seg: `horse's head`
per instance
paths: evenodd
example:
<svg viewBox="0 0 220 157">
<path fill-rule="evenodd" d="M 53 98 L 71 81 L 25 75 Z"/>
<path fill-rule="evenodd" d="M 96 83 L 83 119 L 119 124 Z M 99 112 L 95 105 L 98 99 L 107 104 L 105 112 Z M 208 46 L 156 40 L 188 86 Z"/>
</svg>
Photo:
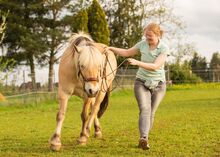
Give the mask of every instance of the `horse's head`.
<svg viewBox="0 0 220 157">
<path fill-rule="evenodd" d="M 88 96 L 89 97 L 95 97 L 98 92 L 100 89 L 100 85 L 103 66 L 103 57 L 102 55 L 96 47 L 92 46 L 82 46 L 80 47 L 76 47 L 78 54 L 79 54 L 78 59 L 78 75 L 79 79 L 83 82 L 84 86 L 84 90 Z"/>
</svg>

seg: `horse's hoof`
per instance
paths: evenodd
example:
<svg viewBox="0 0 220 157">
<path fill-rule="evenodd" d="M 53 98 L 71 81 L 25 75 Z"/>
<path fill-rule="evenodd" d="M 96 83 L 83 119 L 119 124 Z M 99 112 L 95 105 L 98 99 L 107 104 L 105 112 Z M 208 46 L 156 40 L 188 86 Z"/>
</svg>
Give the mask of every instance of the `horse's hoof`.
<svg viewBox="0 0 220 157">
<path fill-rule="evenodd" d="M 78 140 L 78 145 L 84 146 L 88 144 L 85 142 L 79 142 Z"/>
<path fill-rule="evenodd" d="M 77 141 L 79 145 L 86 145 L 87 143 L 87 137 L 85 136 L 81 136 L 83 137 L 80 137 Z"/>
<path fill-rule="evenodd" d="M 95 137 L 96 138 L 102 138 L 102 132 L 101 131 L 95 132 L 94 138 Z"/>
<path fill-rule="evenodd" d="M 55 151 L 59 151 L 61 147 L 61 143 L 60 136 L 59 136 L 55 134 L 54 134 L 49 141 L 50 147 L 51 150 Z"/>
<path fill-rule="evenodd" d="M 50 147 L 51 150 L 54 151 L 59 151 L 61 148 L 61 144 L 59 145 L 55 145 L 51 144 Z"/>
</svg>

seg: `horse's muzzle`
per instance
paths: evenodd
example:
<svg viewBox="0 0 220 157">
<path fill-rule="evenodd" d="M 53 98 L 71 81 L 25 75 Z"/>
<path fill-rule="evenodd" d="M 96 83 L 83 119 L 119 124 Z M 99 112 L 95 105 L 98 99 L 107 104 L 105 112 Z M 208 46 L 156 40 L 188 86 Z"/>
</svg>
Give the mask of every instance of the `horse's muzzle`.
<svg viewBox="0 0 220 157">
<path fill-rule="evenodd" d="M 98 91 L 93 92 L 90 88 L 88 92 L 86 90 L 87 96 L 91 98 L 96 96 L 98 92 Z"/>
<path fill-rule="evenodd" d="M 85 84 L 85 88 L 84 86 L 85 90 L 85 91 L 88 97 L 95 97 L 97 94 L 99 90 L 99 85 L 98 84 L 94 85 L 88 82 L 86 83 Z"/>
</svg>

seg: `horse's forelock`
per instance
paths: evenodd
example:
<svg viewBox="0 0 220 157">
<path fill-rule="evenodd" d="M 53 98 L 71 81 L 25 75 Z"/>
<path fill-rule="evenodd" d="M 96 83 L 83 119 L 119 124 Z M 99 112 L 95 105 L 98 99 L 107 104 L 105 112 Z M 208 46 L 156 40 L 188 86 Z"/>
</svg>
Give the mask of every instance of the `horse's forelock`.
<svg viewBox="0 0 220 157">
<path fill-rule="evenodd" d="M 101 65 L 102 67 L 103 62 L 102 55 L 95 47 L 91 45 L 92 46 L 83 46 L 81 50 L 83 52 L 80 52 L 79 62 L 83 64 L 84 65 L 88 68 L 89 67 L 94 67 L 94 65 L 97 66 Z"/>
<path fill-rule="evenodd" d="M 102 66 L 102 55 L 99 51 L 93 44 L 94 41 L 92 39 L 89 35 L 84 33 L 85 32 L 80 32 L 78 33 L 74 33 L 70 39 L 69 41 L 70 45 L 70 48 L 74 46 L 73 45 L 80 47 L 80 55 L 78 59 L 79 63 L 85 65 L 86 68 L 88 68 L 100 65 Z"/>
</svg>

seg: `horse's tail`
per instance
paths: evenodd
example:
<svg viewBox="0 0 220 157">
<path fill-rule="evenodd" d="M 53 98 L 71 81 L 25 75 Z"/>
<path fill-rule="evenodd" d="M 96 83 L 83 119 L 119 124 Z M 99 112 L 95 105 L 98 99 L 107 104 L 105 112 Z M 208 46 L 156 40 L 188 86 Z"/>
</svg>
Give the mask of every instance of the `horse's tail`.
<svg viewBox="0 0 220 157">
<path fill-rule="evenodd" d="M 100 117 L 101 119 L 102 114 L 103 115 L 107 108 L 109 103 L 109 99 L 111 88 L 111 86 L 110 86 L 107 91 L 103 100 L 100 105 L 100 108 L 97 115 L 99 119 Z"/>
</svg>

